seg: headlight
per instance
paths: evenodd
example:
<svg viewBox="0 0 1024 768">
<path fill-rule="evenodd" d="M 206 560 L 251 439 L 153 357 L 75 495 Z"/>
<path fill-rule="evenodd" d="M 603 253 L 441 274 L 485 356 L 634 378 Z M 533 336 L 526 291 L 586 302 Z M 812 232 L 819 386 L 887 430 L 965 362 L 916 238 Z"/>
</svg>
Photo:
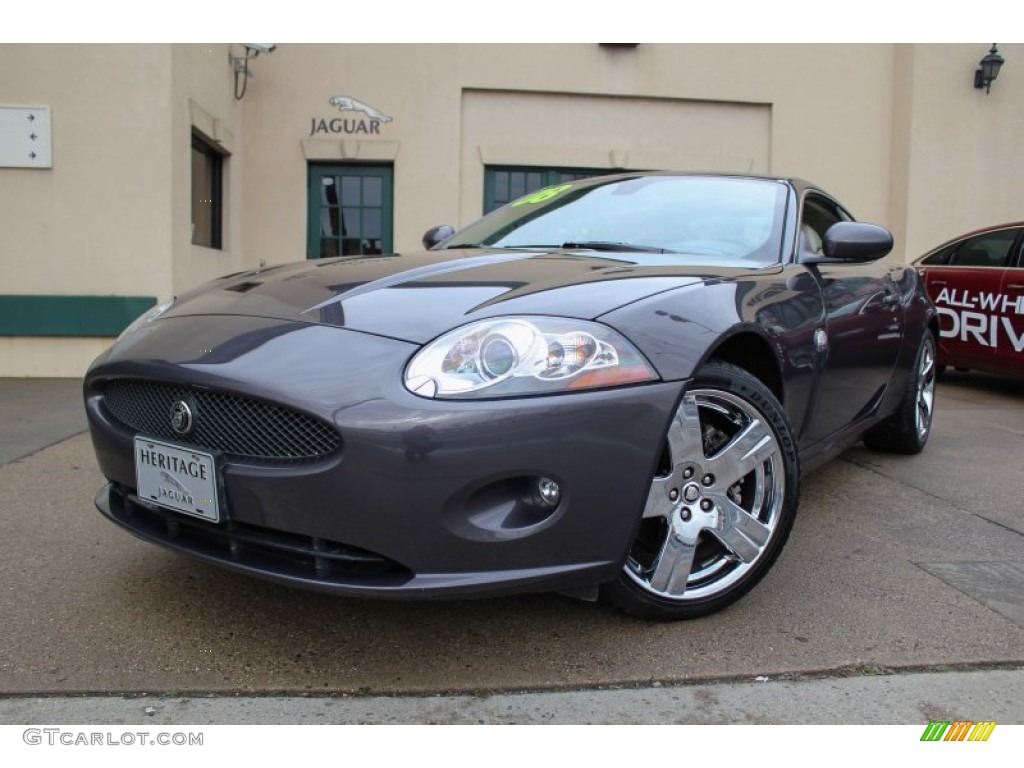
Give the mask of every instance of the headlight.
<svg viewBox="0 0 1024 768">
<path fill-rule="evenodd" d="M 132 322 L 131 324 L 122 331 L 117 340 L 119 341 L 137 330 L 146 324 L 156 319 L 170 308 L 176 299 L 171 298 L 146 311 Z"/>
<path fill-rule="evenodd" d="M 557 318 L 511 317 L 476 322 L 446 334 L 427 345 L 412 358 L 405 371 L 405 386 L 416 395 L 433 398 L 495 398 L 547 393 L 576 389 L 604 387 L 656 380 L 658 376 L 636 348 L 615 331 L 598 323 Z"/>
</svg>

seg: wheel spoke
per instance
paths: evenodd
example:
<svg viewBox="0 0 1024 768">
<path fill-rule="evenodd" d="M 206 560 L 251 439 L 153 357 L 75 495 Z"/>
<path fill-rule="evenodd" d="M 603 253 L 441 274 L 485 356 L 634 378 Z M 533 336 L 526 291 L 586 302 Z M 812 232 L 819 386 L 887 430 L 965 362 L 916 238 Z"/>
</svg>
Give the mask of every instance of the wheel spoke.
<svg viewBox="0 0 1024 768">
<path fill-rule="evenodd" d="M 932 390 L 929 388 L 924 390 L 923 390 L 919 399 L 922 414 L 926 417 L 930 416 L 932 409 L 934 394 Z"/>
<path fill-rule="evenodd" d="M 689 540 L 678 527 L 670 525 L 668 533 L 655 562 L 649 586 L 658 592 L 678 597 L 684 594 L 693 563 L 696 541 Z"/>
<path fill-rule="evenodd" d="M 728 487 L 742 479 L 769 458 L 778 450 L 772 432 L 760 419 L 753 419 L 728 445 L 708 461 L 707 468 L 716 476 L 718 487 Z"/>
<path fill-rule="evenodd" d="M 934 356 L 931 345 L 927 341 L 922 351 L 918 379 L 918 388 L 915 419 L 916 430 L 919 438 L 926 436 L 929 429 L 932 411 L 934 404 Z"/>
<path fill-rule="evenodd" d="M 671 460 L 673 467 L 685 461 L 692 461 L 703 458 L 703 453 L 700 422 L 698 405 L 694 396 L 687 393 L 683 398 L 668 430 L 668 440 Z"/>
<path fill-rule="evenodd" d="M 921 375 L 922 380 L 929 381 L 931 377 L 934 367 L 934 359 L 930 352 L 926 352 L 924 359 L 922 362 Z"/>
<path fill-rule="evenodd" d="M 670 520 L 675 504 L 669 497 L 669 492 L 675 484 L 672 477 L 655 478 L 652 483 L 643 513 L 643 518 L 653 518 L 662 517 Z"/>
<path fill-rule="evenodd" d="M 745 510 L 723 495 L 715 494 L 715 501 L 721 515 L 720 527 L 707 529 L 744 563 L 750 563 L 757 557 L 770 538 L 770 529 Z"/>
</svg>

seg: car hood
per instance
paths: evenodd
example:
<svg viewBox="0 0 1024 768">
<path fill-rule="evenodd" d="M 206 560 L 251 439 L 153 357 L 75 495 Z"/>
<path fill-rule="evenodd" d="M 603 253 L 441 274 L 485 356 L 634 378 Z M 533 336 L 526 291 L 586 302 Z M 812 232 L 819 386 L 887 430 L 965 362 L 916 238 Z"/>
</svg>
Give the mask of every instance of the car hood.
<svg viewBox="0 0 1024 768">
<path fill-rule="evenodd" d="M 693 257 L 683 254 L 611 253 L 577 250 L 470 249 L 309 261 L 234 274 L 182 294 L 163 318 L 197 315 L 246 315 L 332 325 L 421 344 L 466 322 L 502 315 L 547 315 L 591 319 L 651 295 L 698 282 L 727 280 L 767 269 L 751 261 L 718 259 L 710 266 L 706 257 Z"/>
</svg>

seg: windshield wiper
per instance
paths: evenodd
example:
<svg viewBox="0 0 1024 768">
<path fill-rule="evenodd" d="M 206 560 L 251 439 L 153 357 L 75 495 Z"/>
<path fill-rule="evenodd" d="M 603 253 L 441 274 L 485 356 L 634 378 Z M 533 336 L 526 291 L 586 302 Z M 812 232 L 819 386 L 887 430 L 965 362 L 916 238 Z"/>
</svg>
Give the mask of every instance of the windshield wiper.
<svg viewBox="0 0 1024 768">
<path fill-rule="evenodd" d="M 481 243 L 445 245 L 445 249 L 468 249 L 479 248 L 525 250 L 546 249 L 554 250 L 569 249 L 580 249 L 610 252 L 639 252 L 662 253 L 674 253 L 658 247 L 614 241 L 570 241 L 560 245 L 552 244 L 530 244 L 490 245 Z"/>
<path fill-rule="evenodd" d="M 560 247 L 564 249 L 583 249 L 601 251 L 638 252 L 667 253 L 671 252 L 661 248 L 651 246 L 622 242 L 594 240 L 596 241 L 577 241 L 565 242 Z"/>
<path fill-rule="evenodd" d="M 524 249 L 528 250 L 538 248 L 556 248 L 559 246 L 549 245 L 536 246 L 534 245 L 497 245 L 481 243 L 469 243 L 467 244 L 456 244 L 448 245 L 443 249 L 494 249 L 498 250 L 507 249 Z"/>
</svg>

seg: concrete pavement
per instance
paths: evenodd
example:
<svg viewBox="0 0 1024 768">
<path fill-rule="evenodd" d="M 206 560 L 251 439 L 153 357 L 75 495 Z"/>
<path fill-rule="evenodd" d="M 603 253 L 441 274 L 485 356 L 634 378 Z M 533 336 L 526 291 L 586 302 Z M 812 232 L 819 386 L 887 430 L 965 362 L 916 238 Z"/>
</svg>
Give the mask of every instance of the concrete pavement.
<svg viewBox="0 0 1024 768">
<path fill-rule="evenodd" d="M 369 697 L 398 694 L 474 696 L 447 702 L 458 711 L 503 692 L 555 690 L 545 696 L 580 695 L 580 706 L 611 707 L 601 722 L 622 722 L 602 689 L 617 686 L 651 693 L 656 685 L 696 696 L 690 683 L 824 675 L 840 688 L 853 678 L 868 686 L 894 686 L 914 669 L 981 668 L 999 676 L 1009 696 L 1006 718 L 1024 722 L 1020 709 L 1024 659 L 1024 476 L 1024 383 L 953 374 L 941 384 L 934 433 L 921 457 L 893 457 L 856 447 L 806 479 L 798 521 L 785 551 L 765 581 L 740 603 L 719 615 L 678 625 L 651 624 L 555 595 L 430 604 L 369 602 L 301 592 L 223 572 L 140 542 L 101 519 L 91 502 L 101 482 L 86 434 L 18 454 L 0 425 L 0 456 L 23 455 L 0 468 L 0 694 L 15 695 L 0 707 L 0 722 L 23 722 L 33 695 L 46 694 L 51 705 L 67 694 L 149 694 L 169 703 L 203 694 L 288 694 Z M 952 673 L 928 676 L 932 703 L 969 719 L 987 718 Z M 39 422 L 39 434 L 72 434 L 84 425 L 69 424 L 44 387 L 30 387 L 39 397 L 18 409 Z M 798 714 L 767 698 L 756 716 L 764 722 L 830 722 L 827 709 Z M 754 722 L 736 702 L 700 710 L 718 722 Z M 0 403 L 7 403 L 9 382 L 0 381 Z M 370 714 L 353 710 L 353 723 Z M 850 696 L 874 695 L 856 688 Z"/>
<path fill-rule="evenodd" d="M 0 723 L 45 724 L 146 724 L 155 728 L 166 725 L 311 724 L 486 724 L 490 725 L 643 724 L 693 725 L 714 724 L 815 724 L 922 725 L 930 721 L 993 720 L 1002 725 L 1024 722 L 1024 699 L 1021 695 L 1021 670 L 930 672 L 808 679 L 647 686 L 632 688 L 500 693 L 485 695 L 361 696 L 357 695 L 320 696 L 84 697 L 20 697 L 0 699 Z"/>
</svg>

